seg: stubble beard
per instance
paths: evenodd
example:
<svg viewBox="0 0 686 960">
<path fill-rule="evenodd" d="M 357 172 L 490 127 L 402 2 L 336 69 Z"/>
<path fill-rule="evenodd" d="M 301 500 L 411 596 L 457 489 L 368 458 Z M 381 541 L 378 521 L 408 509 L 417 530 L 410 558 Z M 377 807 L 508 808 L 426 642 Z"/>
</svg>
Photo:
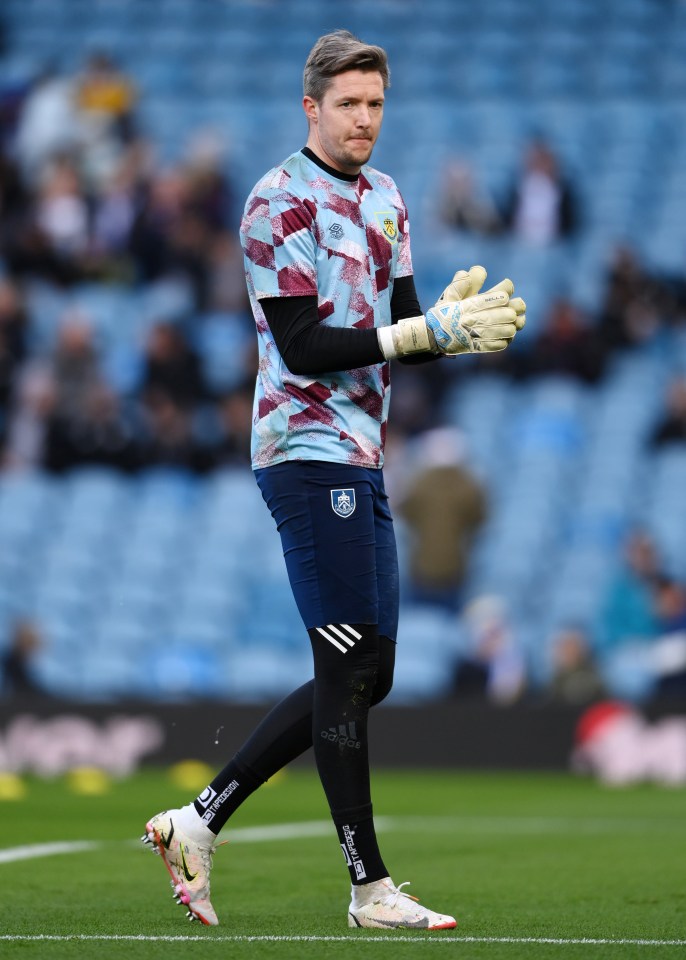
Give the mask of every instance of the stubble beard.
<svg viewBox="0 0 686 960">
<path fill-rule="evenodd" d="M 372 154 L 374 145 L 372 141 L 369 141 L 367 150 L 360 147 L 354 151 L 344 145 L 340 149 L 339 154 L 336 158 L 337 162 L 342 166 L 357 170 L 362 166 L 368 162 Z"/>
</svg>

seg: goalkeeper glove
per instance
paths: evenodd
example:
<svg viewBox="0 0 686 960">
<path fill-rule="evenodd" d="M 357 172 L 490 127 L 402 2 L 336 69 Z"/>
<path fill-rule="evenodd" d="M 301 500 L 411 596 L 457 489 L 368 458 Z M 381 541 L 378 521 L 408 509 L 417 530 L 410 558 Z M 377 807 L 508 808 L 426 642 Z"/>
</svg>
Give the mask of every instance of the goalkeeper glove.
<svg viewBox="0 0 686 960">
<path fill-rule="evenodd" d="M 381 327 L 378 331 L 379 343 L 384 356 L 388 360 L 414 353 L 440 353 L 446 356 L 456 356 L 461 353 L 490 353 L 505 349 L 516 333 L 526 322 L 526 305 L 521 297 L 512 297 L 514 286 L 511 280 L 502 280 L 483 293 L 479 293 L 487 276 L 483 267 L 475 266 L 468 270 L 458 270 L 449 286 L 445 288 L 436 305 L 423 317 L 411 317 L 389 327 Z"/>
<path fill-rule="evenodd" d="M 468 297 L 460 301 L 446 301 L 438 303 L 426 313 L 426 324 L 434 338 L 439 352 L 449 356 L 465 353 L 493 352 L 505 349 L 516 332 L 516 312 L 509 305 L 509 294 L 506 290 L 500 289 Z"/>
<path fill-rule="evenodd" d="M 469 271 L 460 270 L 456 272 L 451 283 L 443 292 L 438 302 L 463 300 L 480 292 L 487 275 L 486 269 L 479 265 L 471 267 Z"/>
<path fill-rule="evenodd" d="M 447 301 L 460 301 L 479 293 L 487 276 L 486 270 L 481 266 L 471 266 L 469 271 L 460 270 L 455 275 L 452 282 L 443 292 L 439 299 L 439 303 Z M 524 327 L 526 319 L 526 304 L 521 297 L 513 298 L 514 284 L 507 278 L 485 292 L 491 292 L 502 289 L 509 293 L 510 297 L 508 305 L 514 309 L 517 315 L 516 324 L 517 332 Z"/>
<path fill-rule="evenodd" d="M 517 331 L 517 311 L 509 305 L 509 292 L 499 285 L 491 291 L 451 301 L 440 301 L 423 316 L 405 319 L 388 327 L 379 328 L 377 332 L 381 349 L 386 360 L 421 352 L 429 352 L 451 356 L 466 353 L 499 351 L 506 347 Z M 460 278 L 461 288 L 466 291 L 470 289 L 471 283 Z"/>
</svg>

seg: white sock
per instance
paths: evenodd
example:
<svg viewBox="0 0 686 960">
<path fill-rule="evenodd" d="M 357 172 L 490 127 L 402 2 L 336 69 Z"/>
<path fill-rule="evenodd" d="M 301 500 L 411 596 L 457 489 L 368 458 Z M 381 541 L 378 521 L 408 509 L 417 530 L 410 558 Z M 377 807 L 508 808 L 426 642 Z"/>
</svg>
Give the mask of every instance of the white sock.
<svg viewBox="0 0 686 960">
<path fill-rule="evenodd" d="M 390 876 L 382 879 L 365 884 L 356 885 L 352 885 L 352 907 L 356 909 L 371 903 L 390 893 L 395 889 Z"/>
<path fill-rule="evenodd" d="M 177 824 L 190 838 L 196 842 L 205 844 L 212 843 L 216 840 L 216 836 L 207 826 L 203 821 L 195 808 L 194 803 L 191 802 L 178 810 L 174 817 Z"/>
</svg>

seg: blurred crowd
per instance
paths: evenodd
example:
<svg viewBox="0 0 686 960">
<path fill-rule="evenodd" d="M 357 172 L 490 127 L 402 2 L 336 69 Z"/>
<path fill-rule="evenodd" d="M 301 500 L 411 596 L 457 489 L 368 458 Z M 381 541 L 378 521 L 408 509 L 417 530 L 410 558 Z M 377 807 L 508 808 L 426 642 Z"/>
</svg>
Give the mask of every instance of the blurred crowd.
<svg viewBox="0 0 686 960">
<path fill-rule="evenodd" d="M 665 571 L 655 543 L 644 530 L 632 530 L 624 543 L 623 564 L 607 586 L 597 621 L 591 625 L 571 622 L 558 626 L 548 641 L 549 659 L 546 676 L 533 685 L 528 671 L 527 659 L 512 624 L 506 604 L 497 596 L 478 597 L 464 609 L 465 642 L 455 664 L 455 689 L 461 696 L 485 699 L 504 706 L 534 695 L 553 703 L 579 707 L 609 699 L 620 674 L 627 699 L 639 701 L 652 700 L 683 703 L 686 699 L 686 586 Z"/>
<path fill-rule="evenodd" d="M 236 213 L 225 148 L 213 133 L 201 134 L 188 145 L 182 160 L 172 168 L 160 165 L 137 120 L 135 84 L 104 53 L 95 53 L 75 78 L 48 69 L 23 90 L 4 91 L 0 121 L 0 457 L 4 468 L 42 467 L 58 473 L 83 464 L 101 464 L 128 471 L 154 466 L 174 466 L 200 473 L 226 463 L 248 463 L 254 355 L 248 348 L 228 388 L 220 390 L 208 375 L 196 345 L 204 317 L 248 332 L 251 326 L 236 227 Z M 130 387 L 122 392 L 109 376 L 93 317 L 69 308 L 58 318 L 47 344 L 37 343 L 31 306 L 34 290 L 47 288 L 64 295 L 86 283 L 138 290 L 170 280 L 188 290 L 187 313 L 155 316 L 140 334 Z"/>
<path fill-rule="evenodd" d="M 241 198 L 236 197 L 226 145 L 214 132 L 198 133 L 174 165 L 162 165 L 139 120 L 136 84 L 105 52 L 93 52 L 75 77 L 47 68 L 29 84 L 0 91 L 0 460 L 5 468 L 41 467 L 57 473 L 78 465 L 98 463 L 129 471 L 165 464 L 202 472 L 227 463 L 248 463 L 254 347 L 244 347 L 229 382 L 217 384 L 198 345 L 205 317 L 253 342 L 237 229 Z M 683 281 L 650 275 L 629 248 L 620 248 L 609 267 L 605 296 L 597 316 L 589 316 L 568 296 L 553 301 L 538 332 L 520 349 L 465 365 L 465 377 L 485 370 L 520 379 L 556 372 L 592 384 L 600 382 L 612 353 L 644 344 L 666 324 L 685 323 L 686 299 Z M 450 229 L 507 234 L 537 246 L 568 241 L 584 227 L 578 192 L 548 144 L 538 139 L 530 144 L 505 198 L 486 197 L 469 168 L 459 161 L 449 165 L 437 199 L 441 216 Z M 160 313 L 140 333 L 127 388 L 112 382 L 92 316 L 72 309 L 58 317 L 48 343 L 37 341 L 32 306 L 35 287 L 67 291 L 92 283 L 138 291 L 166 281 L 183 284 L 189 295 L 185 315 Z M 394 429 L 411 437 L 432 425 L 454 371 L 441 364 L 398 371 Z M 674 421 L 655 442 L 683 435 L 685 384 L 673 384 L 666 415 Z"/>
</svg>

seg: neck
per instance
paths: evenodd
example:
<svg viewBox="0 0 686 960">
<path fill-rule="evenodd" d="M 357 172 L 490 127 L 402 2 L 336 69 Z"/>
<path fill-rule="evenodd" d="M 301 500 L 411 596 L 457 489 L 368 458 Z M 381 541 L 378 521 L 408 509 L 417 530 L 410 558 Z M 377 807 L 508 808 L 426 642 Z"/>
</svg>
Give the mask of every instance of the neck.
<svg viewBox="0 0 686 960">
<path fill-rule="evenodd" d="M 349 182 L 357 182 L 359 175 L 359 169 L 354 173 L 343 171 L 331 165 L 327 156 L 322 157 L 312 144 L 309 138 L 306 145 L 301 151 L 318 166 L 330 175 L 342 180 Z"/>
</svg>

